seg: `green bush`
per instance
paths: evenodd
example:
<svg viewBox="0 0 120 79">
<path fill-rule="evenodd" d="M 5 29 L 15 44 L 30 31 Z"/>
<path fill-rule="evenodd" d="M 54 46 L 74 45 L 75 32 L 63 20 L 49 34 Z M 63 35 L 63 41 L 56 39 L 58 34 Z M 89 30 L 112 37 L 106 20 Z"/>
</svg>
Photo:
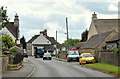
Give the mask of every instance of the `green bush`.
<svg viewBox="0 0 120 79">
<path fill-rule="evenodd" d="M 18 52 L 18 50 L 16 49 L 12 49 L 11 48 L 10 53 Z"/>
<path fill-rule="evenodd" d="M 112 50 L 116 53 L 118 54 L 120 51 L 120 46 L 117 48 L 113 48 Z"/>
</svg>

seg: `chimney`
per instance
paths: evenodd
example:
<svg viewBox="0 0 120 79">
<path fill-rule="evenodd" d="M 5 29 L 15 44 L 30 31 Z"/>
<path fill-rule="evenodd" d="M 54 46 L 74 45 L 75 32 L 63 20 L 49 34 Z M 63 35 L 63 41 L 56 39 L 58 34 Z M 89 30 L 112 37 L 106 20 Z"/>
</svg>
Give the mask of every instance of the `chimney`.
<svg viewBox="0 0 120 79">
<path fill-rule="evenodd" d="M 16 14 L 18 13 L 16 13 L 14 21 L 14 26 L 17 28 L 19 28 L 19 18 L 17 17 L 20 17 Z"/>
<path fill-rule="evenodd" d="M 42 33 L 43 36 L 47 36 L 47 30 L 43 30 L 45 31 L 40 31 L 40 36 Z"/>
<path fill-rule="evenodd" d="M 95 11 L 93 15 L 92 13 L 92 21 L 97 20 L 97 14 L 95 14 Z"/>
</svg>

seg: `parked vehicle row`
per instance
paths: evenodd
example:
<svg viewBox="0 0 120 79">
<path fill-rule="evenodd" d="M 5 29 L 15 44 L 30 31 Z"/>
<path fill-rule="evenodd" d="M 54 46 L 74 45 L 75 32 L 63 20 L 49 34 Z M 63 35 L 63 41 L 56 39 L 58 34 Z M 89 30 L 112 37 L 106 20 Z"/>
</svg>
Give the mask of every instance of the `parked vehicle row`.
<svg viewBox="0 0 120 79">
<path fill-rule="evenodd" d="M 68 62 L 75 61 L 79 62 L 80 66 L 82 64 L 91 63 L 95 63 L 96 61 L 94 57 L 91 53 L 82 53 L 80 56 L 79 53 L 77 50 L 70 50 L 72 51 L 68 51 L 66 55 L 67 61 Z"/>
</svg>

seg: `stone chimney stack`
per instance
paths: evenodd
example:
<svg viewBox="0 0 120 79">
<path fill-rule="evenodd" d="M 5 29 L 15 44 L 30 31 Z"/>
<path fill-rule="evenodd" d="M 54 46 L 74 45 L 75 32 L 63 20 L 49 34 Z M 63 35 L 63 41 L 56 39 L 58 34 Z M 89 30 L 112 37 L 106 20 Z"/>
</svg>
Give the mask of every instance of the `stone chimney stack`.
<svg viewBox="0 0 120 79">
<path fill-rule="evenodd" d="M 92 21 L 97 20 L 97 14 L 95 14 L 95 11 L 93 15 L 92 13 Z"/>
<path fill-rule="evenodd" d="M 19 28 L 19 18 L 17 17 L 20 17 L 16 14 L 18 13 L 16 13 L 14 21 L 14 26 L 17 28 Z"/>
<path fill-rule="evenodd" d="M 42 36 L 47 36 L 47 30 L 43 30 L 45 31 L 40 31 L 40 34 L 44 35 Z"/>
</svg>

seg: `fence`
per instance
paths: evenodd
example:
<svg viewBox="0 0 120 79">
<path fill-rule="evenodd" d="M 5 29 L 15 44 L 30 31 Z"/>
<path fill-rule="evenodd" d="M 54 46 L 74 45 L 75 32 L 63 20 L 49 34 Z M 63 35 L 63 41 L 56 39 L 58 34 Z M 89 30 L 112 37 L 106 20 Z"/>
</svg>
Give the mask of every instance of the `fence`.
<svg viewBox="0 0 120 79">
<path fill-rule="evenodd" d="M 120 66 L 120 53 L 116 54 L 118 53 L 112 52 L 96 52 L 95 54 L 95 58 L 99 61 L 97 62 L 101 62 L 114 65 Z"/>
</svg>

